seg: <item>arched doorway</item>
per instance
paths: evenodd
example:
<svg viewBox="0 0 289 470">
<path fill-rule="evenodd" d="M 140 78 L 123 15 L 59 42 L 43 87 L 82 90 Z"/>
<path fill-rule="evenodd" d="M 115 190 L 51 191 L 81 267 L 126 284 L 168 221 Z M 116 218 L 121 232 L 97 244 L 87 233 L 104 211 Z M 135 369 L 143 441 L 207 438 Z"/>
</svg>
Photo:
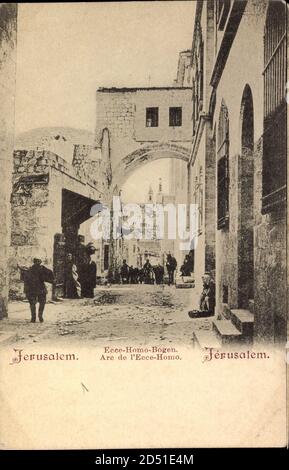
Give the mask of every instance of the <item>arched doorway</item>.
<svg viewBox="0 0 289 470">
<path fill-rule="evenodd" d="M 254 246 L 253 221 L 254 215 L 253 211 L 254 189 L 254 161 L 253 157 L 254 147 L 254 117 L 252 93 L 249 85 L 246 85 L 242 97 L 240 118 L 241 144 L 238 172 L 239 219 L 238 240 L 238 306 L 241 308 L 248 308 L 250 300 L 254 300 Z"/>
</svg>

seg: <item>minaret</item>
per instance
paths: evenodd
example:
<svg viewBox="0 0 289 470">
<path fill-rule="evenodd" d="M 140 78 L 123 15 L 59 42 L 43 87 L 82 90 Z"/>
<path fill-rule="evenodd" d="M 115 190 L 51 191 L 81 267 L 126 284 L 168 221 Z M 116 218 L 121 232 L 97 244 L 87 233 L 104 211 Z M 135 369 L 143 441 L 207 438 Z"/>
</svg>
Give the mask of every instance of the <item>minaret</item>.
<svg viewBox="0 0 289 470">
<path fill-rule="evenodd" d="M 154 195 L 153 190 L 151 185 L 149 186 L 148 197 L 148 201 L 149 203 L 153 203 L 153 193 Z"/>
<path fill-rule="evenodd" d="M 157 204 L 158 203 L 162 203 L 163 201 L 162 184 L 162 178 L 159 178 L 159 182 L 158 191 L 156 199 Z"/>
</svg>

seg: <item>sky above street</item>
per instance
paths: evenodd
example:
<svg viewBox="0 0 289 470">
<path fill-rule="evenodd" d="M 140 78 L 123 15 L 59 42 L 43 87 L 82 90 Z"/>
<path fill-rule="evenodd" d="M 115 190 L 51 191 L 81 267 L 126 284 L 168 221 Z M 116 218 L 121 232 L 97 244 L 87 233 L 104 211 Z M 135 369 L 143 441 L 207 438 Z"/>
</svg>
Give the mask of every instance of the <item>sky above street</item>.
<svg viewBox="0 0 289 470">
<path fill-rule="evenodd" d="M 87 129 L 93 131 L 95 120 L 95 91 L 100 86 L 130 86 L 171 85 L 176 75 L 179 50 L 191 48 L 195 4 L 190 1 L 160 1 L 156 2 L 65 3 L 19 4 L 18 25 L 17 69 L 16 122 L 16 134 L 36 127 L 57 126 L 68 126 Z"/>
</svg>

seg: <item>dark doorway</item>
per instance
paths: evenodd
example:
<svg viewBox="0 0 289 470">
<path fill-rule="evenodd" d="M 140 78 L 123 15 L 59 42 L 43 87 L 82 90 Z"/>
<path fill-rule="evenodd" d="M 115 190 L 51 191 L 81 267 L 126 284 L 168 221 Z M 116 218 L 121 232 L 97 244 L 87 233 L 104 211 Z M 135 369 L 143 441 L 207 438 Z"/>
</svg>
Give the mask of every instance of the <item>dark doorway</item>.
<svg viewBox="0 0 289 470">
<path fill-rule="evenodd" d="M 66 261 L 68 253 L 71 253 L 73 262 L 77 265 L 83 257 L 84 243 L 83 237 L 79 235 L 79 228 L 81 224 L 91 217 L 91 209 L 95 204 L 100 202 L 63 188 L 62 193 L 62 234 L 56 234 L 54 240 L 54 247 L 53 262 L 56 281 L 54 291 L 54 297 L 60 297 L 64 296 L 64 289 L 66 265 Z"/>
</svg>

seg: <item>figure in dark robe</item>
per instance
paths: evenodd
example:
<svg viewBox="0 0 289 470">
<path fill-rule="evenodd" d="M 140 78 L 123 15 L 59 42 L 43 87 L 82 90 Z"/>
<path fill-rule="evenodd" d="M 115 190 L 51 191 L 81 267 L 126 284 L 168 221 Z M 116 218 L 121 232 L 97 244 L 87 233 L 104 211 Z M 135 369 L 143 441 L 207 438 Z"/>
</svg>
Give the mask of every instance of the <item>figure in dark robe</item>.
<svg viewBox="0 0 289 470">
<path fill-rule="evenodd" d="M 139 280 L 139 269 L 136 267 L 135 266 L 133 274 L 134 278 L 134 283 L 137 284 L 138 284 Z"/>
<path fill-rule="evenodd" d="M 82 266 L 81 281 L 81 296 L 85 298 L 93 298 L 94 296 L 94 290 L 96 286 L 96 276 L 97 272 L 96 263 L 90 259 L 87 263 Z"/>
<path fill-rule="evenodd" d="M 163 284 L 164 273 L 164 269 L 162 265 L 159 262 L 158 265 L 154 267 L 154 272 L 155 276 L 156 284 Z"/>
<path fill-rule="evenodd" d="M 44 310 L 46 303 L 47 289 L 45 285 L 45 281 L 52 284 L 54 281 L 54 276 L 52 271 L 44 266 L 41 265 L 42 261 L 40 258 L 33 258 L 33 265 L 29 268 L 20 268 L 21 273 L 21 277 L 24 282 L 24 291 L 28 300 L 30 305 L 31 317 L 31 321 L 33 324 L 36 320 L 36 304 L 39 303 L 38 316 L 39 322 L 44 322 L 43 316 Z"/>
<path fill-rule="evenodd" d="M 189 255 L 186 255 L 183 263 L 180 269 L 181 274 L 183 277 L 190 276 L 192 272 L 192 268 L 191 261 Z"/>
<path fill-rule="evenodd" d="M 66 258 L 65 271 L 64 294 L 66 298 L 74 299 L 80 297 L 80 284 L 79 282 L 77 268 L 74 262 L 73 263 L 73 258 L 71 253 L 68 253 Z"/>
<path fill-rule="evenodd" d="M 153 282 L 153 272 L 151 262 L 150 264 L 149 259 L 147 259 L 143 267 L 144 283 L 147 284 L 152 284 Z"/>
<path fill-rule="evenodd" d="M 132 265 L 129 268 L 128 279 L 130 284 L 134 284 L 134 269 Z"/>
<path fill-rule="evenodd" d="M 80 275 L 81 293 L 81 297 L 88 298 L 94 298 L 94 290 L 96 286 L 96 280 L 97 270 L 96 263 L 91 259 L 91 255 L 95 253 L 96 250 L 92 243 L 89 243 L 86 248 L 86 253 L 87 255 L 85 259 L 84 258 L 80 267 Z"/>
<path fill-rule="evenodd" d="M 120 272 L 121 276 L 122 283 L 124 284 L 128 283 L 129 277 L 129 267 L 125 260 L 123 260 L 123 264 L 122 264 Z"/>
<path fill-rule="evenodd" d="M 144 281 L 144 275 L 143 268 L 139 268 L 138 273 L 138 281 L 141 285 Z"/>
<path fill-rule="evenodd" d="M 177 262 L 175 258 L 169 253 L 167 256 L 166 266 L 168 274 L 169 279 L 168 280 L 168 285 L 174 284 L 174 274 L 177 266 Z"/>
</svg>

